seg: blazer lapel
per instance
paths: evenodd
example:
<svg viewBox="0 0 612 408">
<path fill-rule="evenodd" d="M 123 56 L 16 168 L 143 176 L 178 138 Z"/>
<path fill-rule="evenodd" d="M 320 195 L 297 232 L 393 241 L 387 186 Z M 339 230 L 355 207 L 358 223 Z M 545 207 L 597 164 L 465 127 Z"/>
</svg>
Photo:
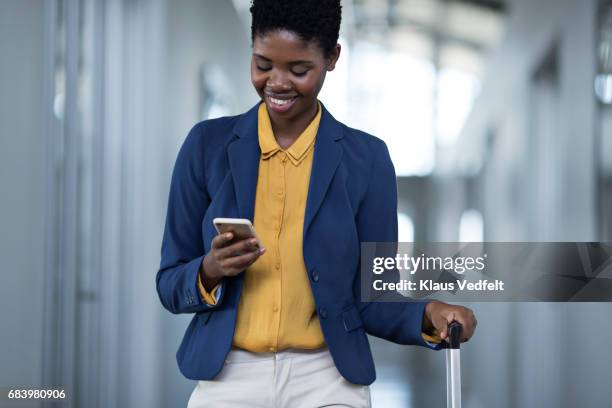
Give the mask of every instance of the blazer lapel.
<svg viewBox="0 0 612 408">
<path fill-rule="evenodd" d="M 342 127 L 325 108 L 321 103 L 323 111 L 315 142 L 313 161 L 306 206 L 303 233 L 304 238 L 308 229 L 321 205 L 336 170 L 340 162 L 342 155 L 342 148 L 336 141 L 343 137 Z"/>
<path fill-rule="evenodd" d="M 256 189 L 257 184 L 260 153 L 257 131 L 257 115 L 259 103 L 243 115 L 239 120 L 233 130 L 239 138 L 228 146 L 228 158 L 236 195 L 239 216 L 253 221 Z"/>
</svg>

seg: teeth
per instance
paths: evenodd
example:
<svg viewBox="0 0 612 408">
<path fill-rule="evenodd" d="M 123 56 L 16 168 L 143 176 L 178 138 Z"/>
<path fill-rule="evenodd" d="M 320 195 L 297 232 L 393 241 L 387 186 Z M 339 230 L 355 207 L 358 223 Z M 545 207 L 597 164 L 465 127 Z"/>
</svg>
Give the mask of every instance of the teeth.
<svg viewBox="0 0 612 408">
<path fill-rule="evenodd" d="M 270 97 L 270 101 L 275 104 L 281 106 L 288 104 L 292 99 L 286 100 L 278 99 Z"/>
</svg>

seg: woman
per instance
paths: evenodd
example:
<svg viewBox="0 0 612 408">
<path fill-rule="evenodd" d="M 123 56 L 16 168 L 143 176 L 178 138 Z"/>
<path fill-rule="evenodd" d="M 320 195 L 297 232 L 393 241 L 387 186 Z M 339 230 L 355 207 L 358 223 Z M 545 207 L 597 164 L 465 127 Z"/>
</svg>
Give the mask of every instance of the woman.
<svg viewBox="0 0 612 408">
<path fill-rule="evenodd" d="M 439 350 L 443 345 L 425 341 L 426 335 L 435 333 L 444 340 L 447 326 L 454 319 L 463 324 L 464 341 L 470 338 L 477 323 L 471 310 L 439 302 L 373 303 L 360 302 L 359 242 L 397 242 L 397 201 L 395 173 L 386 146 L 381 140 L 341 124 L 316 100 L 328 70 L 332 72 L 342 50 L 337 43 L 341 17 L 340 0 L 254 0 L 251 8 L 253 49 L 250 78 L 262 101 L 245 114 L 200 122 L 190 131 L 179 153 L 172 178 L 157 289 L 163 306 L 173 313 L 195 313 L 178 351 L 177 359 L 181 372 L 189 379 L 200 380 L 189 401 L 189 407 L 269 407 L 370 406 L 369 387 L 376 377 L 366 332 L 400 344 L 416 344 Z M 250 218 L 264 247 L 259 249 L 251 239 L 237 241 L 229 234 L 216 235 L 212 220 L 217 217 Z"/>
</svg>

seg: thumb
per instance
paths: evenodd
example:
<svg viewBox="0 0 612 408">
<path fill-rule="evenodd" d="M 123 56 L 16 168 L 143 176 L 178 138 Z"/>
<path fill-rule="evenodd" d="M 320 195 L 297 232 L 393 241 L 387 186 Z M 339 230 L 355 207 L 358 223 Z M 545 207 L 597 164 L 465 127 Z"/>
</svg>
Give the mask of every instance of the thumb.
<svg viewBox="0 0 612 408">
<path fill-rule="evenodd" d="M 441 316 L 440 320 L 439 318 L 439 323 L 440 327 L 437 327 L 440 332 L 440 336 L 442 339 L 446 339 L 448 335 L 448 327 L 450 324 L 455 318 L 455 314 L 454 312 L 450 312 L 445 316 Z"/>
</svg>

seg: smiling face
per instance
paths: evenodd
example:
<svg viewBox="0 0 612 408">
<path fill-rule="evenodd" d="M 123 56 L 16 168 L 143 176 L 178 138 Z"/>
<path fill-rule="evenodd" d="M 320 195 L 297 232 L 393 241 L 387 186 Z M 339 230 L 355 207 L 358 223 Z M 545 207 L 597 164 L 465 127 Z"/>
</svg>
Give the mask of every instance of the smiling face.
<svg viewBox="0 0 612 408">
<path fill-rule="evenodd" d="M 267 32 L 254 38 L 251 68 L 251 81 L 259 95 L 266 104 L 271 120 L 276 123 L 291 121 L 306 121 L 306 125 L 315 116 L 317 109 L 317 96 L 321 89 L 325 78 L 326 72 L 334 69 L 340 50 L 339 44 L 326 59 L 323 51 L 316 41 L 304 41 L 296 34 L 290 31 L 281 29 Z"/>
</svg>

